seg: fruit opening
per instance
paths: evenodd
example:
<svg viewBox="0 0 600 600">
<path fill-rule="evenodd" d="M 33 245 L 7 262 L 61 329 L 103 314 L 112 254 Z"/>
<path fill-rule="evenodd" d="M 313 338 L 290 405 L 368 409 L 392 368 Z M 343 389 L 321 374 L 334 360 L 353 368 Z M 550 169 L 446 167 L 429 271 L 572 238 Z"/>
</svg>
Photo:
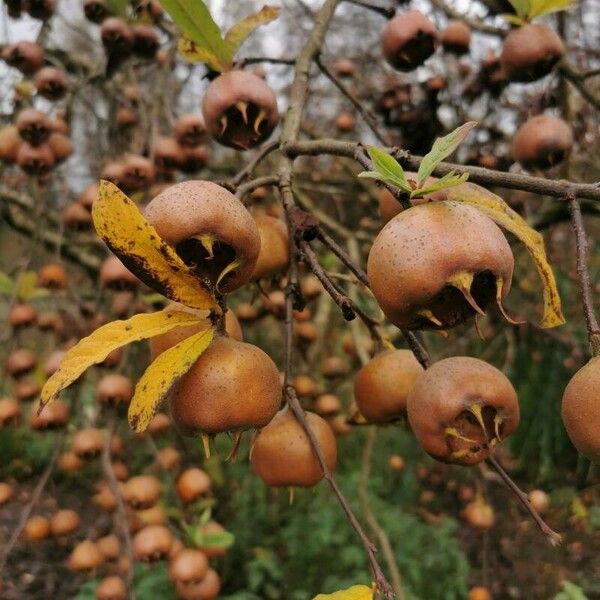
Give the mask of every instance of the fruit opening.
<svg viewBox="0 0 600 600">
<path fill-rule="evenodd" d="M 490 303 L 495 301 L 497 293 L 497 287 L 496 276 L 490 271 L 483 271 L 472 276 L 470 287 L 461 290 L 455 283 L 448 283 L 428 304 L 423 306 L 410 328 L 415 329 L 432 329 L 441 330 L 453 327 L 466 321 L 483 312 Z M 480 311 L 476 310 L 475 306 L 480 307 Z"/>
<path fill-rule="evenodd" d="M 192 238 L 186 239 L 176 245 L 175 250 L 180 257 L 188 266 L 192 268 L 201 279 L 209 282 L 215 287 L 218 282 L 221 287 L 234 275 L 235 268 L 222 275 L 236 260 L 236 251 L 232 246 L 219 240 L 205 238 L 204 239 Z"/>
<path fill-rule="evenodd" d="M 265 111 L 257 105 L 252 103 L 240 101 L 236 104 L 230 106 L 220 118 L 220 127 L 219 140 L 226 144 L 246 150 L 254 146 L 268 134 L 268 122 Z"/>
<path fill-rule="evenodd" d="M 401 47 L 396 55 L 395 59 L 400 68 L 406 68 L 410 69 L 421 64 L 434 53 L 435 49 L 434 39 L 429 33 L 419 30 L 414 37 Z"/>
<path fill-rule="evenodd" d="M 451 453 L 450 455 L 454 462 L 467 465 L 474 464 L 486 459 L 495 445 L 502 439 L 504 431 L 504 425 L 496 409 L 488 405 L 473 404 L 461 412 L 446 429 L 446 442 Z"/>
</svg>

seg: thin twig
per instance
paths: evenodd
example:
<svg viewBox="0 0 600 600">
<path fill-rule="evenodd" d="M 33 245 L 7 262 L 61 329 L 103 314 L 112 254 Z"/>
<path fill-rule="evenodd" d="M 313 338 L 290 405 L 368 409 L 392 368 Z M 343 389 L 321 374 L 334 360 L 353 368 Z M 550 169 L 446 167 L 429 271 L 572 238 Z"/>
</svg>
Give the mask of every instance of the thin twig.
<svg viewBox="0 0 600 600">
<path fill-rule="evenodd" d="M 54 441 L 54 448 L 51 457 L 33 491 L 29 501 L 22 510 L 20 514 L 20 519 L 9 540 L 4 548 L 0 561 L 0 574 L 4 573 L 4 568 L 9 555 L 17 542 L 34 508 L 38 502 L 57 461 L 62 449 L 64 441 L 64 433 L 61 432 Z"/>
<path fill-rule="evenodd" d="M 391 6 L 386 7 L 373 4 L 364 0 L 344 0 L 347 2 L 361 7 L 367 9 L 380 15 L 387 19 L 391 19 L 395 14 L 395 8 Z"/>
<path fill-rule="evenodd" d="M 598 356 L 600 353 L 600 327 L 594 309 L 592 288 L 588 266 L 588 251 L 589 247 L 581 210 L 579 202 L 575 195 L 571 194 L 567 196 L 567 201 L 576 240 L 577 270 L 589 342 L 593 356 Z"/>
<path fill-rule="evenodd" d="M 486 458 L 486 463 L 497 472 L 508 488 L 512 491 L 529 513 L 540 529 L 549 540 L 552 545 L 557 547 L 561 542 L 561 536 L 549 527 L 537 511 L 529 501 L 527 496 L 518 486 L 506 472 L 493 456 Z"/>
<path fill-rule="evenodd" d="M 546 195 L 563 200 L 568 193 L 575 193 L 578 198 L 584 198 L 592 200 L 600 200 L 600 183 L 579 183 L 563 180 L 554 180 L 522 174 L 497 171 L 484 168 L 451 163 L 441 162 L 432 173 L 437 176 L 442 176 L 454 170 L 459 174 L 468 173 L 470 182 L 491 186 L 526 191 L 541 195 Z M 352 158 L 360 162 L 362 147 L 359 143 L 341 141 L 330 139 L 286 142 L 282 144 L 282 152 L 292 159 L 299 156 L 314 156 L 327 154 Z M 423 157 L 414 155 L 398 148 L 382 148 L 386 151 L 393 154 L 404 168 L 411 170 L 418 170 Z"/>
<path fill-rule="evenodd" d="M 244 180 L 252 174 L 260 162 L 268 156 L 272 152 L 277 149 L 279 145 L 279 141 L 271 141 L 260 148 L 251 161 L 232 179 L 231 184 L 236 187 L 240 185 Z"/>
</svg>

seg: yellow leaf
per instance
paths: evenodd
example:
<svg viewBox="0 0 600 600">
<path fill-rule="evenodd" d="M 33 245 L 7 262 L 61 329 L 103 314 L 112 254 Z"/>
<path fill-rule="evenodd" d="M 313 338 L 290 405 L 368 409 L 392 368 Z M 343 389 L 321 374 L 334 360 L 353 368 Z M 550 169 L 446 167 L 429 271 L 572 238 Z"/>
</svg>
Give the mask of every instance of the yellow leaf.
<svg viewBox="0 0 600 600">
<path fill-rule="evenodd" d="M 573 0 L 530 0 L 529 18 L 532 19 L 539 16 L 544 16 L 556 12 L 567 10 L 573 4 Z"/>
<path fill-rule="evenodd" d="M 17 285 L 17 297 L 22 301 L 28 301 L 39 297 L 43 297 L 49 295 L 49 291 L 42 288 L 38 288 L 37 285 L 38 277 L 36 272 L 32 271 L 26 271 L 19 277 Z"/>
<path fill-rule="evenodd" d="M 554 274 L 547 259 L 542 235 L 533 229 L 513 210 L 498 196 L 475 184 L 466 183 L 466 184 L 447 190 L 447 200 L 463 202 L 474 206 L 483 212 L 499 225 L 511 233 L 523 243 L 531 255 L 534 261 L 543 285 L 544 309 L 541 327 L 550 328 L 564 324 L 565 320 L 562 313 L 560 299 Z"/>
<path fill-rule="evenodd" d="M 56 398 L 61 391 L 77 380 L 86 369 L 95 364 L 102 362 L 112 351 L 129 343 L 161 334 L 177 327 L 193 325 L 204 320 L 189 312 L 174 311 L 168 309 L 153 313 L 136 315 L 127 320 L 114 321 L 103 326 L 94 331 L 91 335 L 84 338 L 66 353 L 58 369 L 46 382 L 41 393 L 41 406 L 44 406 Z"/>
<path fill-rule="evenodd" d="M 211 343 L 214 333 L 212 328 L 208 328 L 189 337 L 163 352 L 152 362 L 136 385 L 134 396 L 130 404 L 128 412 L 128 418 L 131 428 L 138 433 L 145 431 L 155 412 L 158 405 L 166 396 L 176 381 L 188 371 L 197 359 Z"/>
<path fill-rule="evenodd" d="M 278 18 L 282 8 L 273 6 L 264 6 L 261 10 L 241 20 L 233 25 L 227 32 L 225 36 L 225 40 L 232 48 L 235 53 L 248 36 L 256 29 L 260 26 L 268 23 Z"/>
<path fill-rule="evenodd" d="M 218 56 L 209 50 L 198 45 L 186 35 L 182 34 L 178 41 L 178 51 L 187 61 L 195 64 L 200 63 L 206 64 L 213 70 L 220 72 L 224 71 L 227 67 Z"/>
<path fill-rule="evenodd" d="M 161 239 L 154 228 L 146 221 L 134 203 L 113 184 L 107 181 L 101 181 L 98 195 L 93 205 L 92 214 L 97 233 L 126 266 L 131 271 L 146 284 L 170 299 L 181 303 L 189 307 L 203 310 L 215 307 L 214 298 L 176 253 L 174 249 Z"/>
<path fill-rule="evenodd" d="M 356 585 L 344 590 L 338 591 L 331 594 L 319 594 L 312 599 L 314 600 L 373 600 L 374 596 L 374 586 L 370 587 L 363 585 Z"/>
</svg>

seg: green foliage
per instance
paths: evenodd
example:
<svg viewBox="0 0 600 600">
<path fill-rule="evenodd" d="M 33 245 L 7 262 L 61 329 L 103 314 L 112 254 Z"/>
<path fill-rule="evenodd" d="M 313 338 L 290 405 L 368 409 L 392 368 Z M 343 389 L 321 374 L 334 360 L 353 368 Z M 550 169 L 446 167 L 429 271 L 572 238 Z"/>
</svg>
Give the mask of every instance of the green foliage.
<svg viewBox="0 0 600 600">
<path fill-rule="evenodd" d="M 584 592 L 584 590 L 578 586 L 568 581 L 563 581 L 563 589 L 555 596 L 554 596 L 553 600 L 588 600 L 588 598 Z"/>
<path fill-rule="evenodd" d="M 357 176 L 367 178 L 378 180 L 396 187 L 412 199 L 422 197 L 426 194 L 457 186 L 468 180 L 468 173 L 457 175 L 453 170 L 431 184 L 424 186 L 425 181 L 442 161 L 453 153 L 477 123 L 473 121 L 464 124 L 445 136 L 437 139 L 434 143 L 431 150 L 423 159 L 420 165 L 415 184 L 408 180 L 402 167 L 394 157 L 382 150 L 372 146 L 367 148 L 374 170 L 362 172 Z"/>
</svg>

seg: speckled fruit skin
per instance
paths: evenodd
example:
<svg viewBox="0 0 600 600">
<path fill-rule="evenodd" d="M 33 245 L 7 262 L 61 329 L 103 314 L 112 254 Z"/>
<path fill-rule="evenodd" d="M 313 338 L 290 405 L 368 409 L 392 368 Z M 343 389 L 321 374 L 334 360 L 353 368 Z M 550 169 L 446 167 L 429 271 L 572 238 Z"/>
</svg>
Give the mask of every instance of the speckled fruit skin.
<svg viewBox="0 0 600 600">
<path fill-rule="evenodd" d="M 323 477 L 319 463 L 312 450 L 306 433 L 289 409 L 285 408 L 278 412 L 271 422 L 258 433 L 251 450 L 250 461 L 253 470 L 267 485 L 275 487 L 286 486 L 310 487 L 316 485 Z M 319 442 L 326 463 L 331 470 L 335 469 L 337 458 L 337 444 L 332 430 L 325 420 L 314 413 L 305 412 L 307 422 Z"/>
<path fill-rule="evenodd" d="M 238 268 L 229 273 L 218 287 L 222 293 L 229 293 L 249 281 L 260 251 L 260 236 L 254 219 L 239 200 L 227 190 L 209 181 L 193 180 L 171 186 L 153 199 L 145 209 L 145 216 L 163 240 L 174 247 L 183 242 L 204 234 L 210 234 L 223 243 L 233 248 L 236 256 L 241 262 Z"/>
<path fill-rule="evenodd" d="M 395 17 L 389 21 L 383 32 L 381 42 L 383 54 L 388 63 L 397 70 L 406 71 L 411 71 L 420 65 L 434 53 L 437 44 L 438 34 L 437 30 L 431 21 L 423 14 L 416 10 L 410 10 Z"/>
<path fill-rule="evenodd" d="M 552 167 L 562 161 L 570 152 L 574 142 L 572 129 L 568 123 L 557 117 L 550 115 L 538 115 L 527 120 L 517 131 L 512 142 L 512 157 L 526 169 L 540 168 L 544 169 Z"/>
<path fill-rule="evenodd" d="M 362 415 L 371 423 L 386 423 L 403 417 L 406 412 L 406 398 L 416 380 L 423 371 L 423 369 L 410 350 L 388 350 L 377 355 L 359 370 L 354 381 L 354 398 Z"/>
<path fill-rule="evenodd" d="M 203 98 L 202 105 L 203 117 L 208 134 L 221 144 L 241 150 L 249 149 L 258 145 L 268 138 L 279 121 L 279 116 L 276 97 L 273 91 L 264 80 L 251 72 L 233 70 L 224 73 L 214 80 L 209 86 Z M 250 120 L 247 125 L 232 129 L 231 122 L 226 130 L 222 132 L 221 118 L 235 109 L 235 105 L 240 102 L 246 102 L 255 108 L 256 116 L 261 109 L 265 112 L 265 117 L 259 127 L 257 132 L 254 128 L 254 123 Z M 239 121 L 243 123 L 240 115 L 235 115 L 240 117 Z"/>
<path fill-rule="evenodd" d="M 600 358 L 593 358 L 572 377 L 563 394 L 561 412 L 563 422 L 571 441 L 580 453 L 596 464 L 600 464 Z"/>
<path fill-rule="evenodd" d="M 390 321 L 401 328 L 416 329 L 431 327 L 427 320 L 417 314 L 421 309 L 430 309 L 444 324 L 438 328 L 452 327 L 470 319 L 476 313 L 462 297 L 439 298 L 451 276 L 463 271 L 475 274 L 488 271 L 502 280 L 502 298 L 506 296 L 510 288 L 514 263 L 510 247 L 502 232 L 492 220 L 473 207 L 452 201 L 422 204 L 403 211 L 386 224 L 375 240 L 369 254 L 367 268 L 371 288 L 380 306 Z M 487 293 L 485 300 L 495 299 L 495 288 L 491 294 Z"/>
<path fill-rule="evenodd" d="M 261 251 L 257 260 L 252 276 L 253 281 L 272 275 L 280 271 L 288 265 L 289 261 L 289 241 L 287 229 L 282 220 L 268 215 L 258 215 L 255 220 L 258 228 L 261 240 Z"/>
<path fill-rule="evenodd" d="M 564 46 L 560 37 L 549 27 L 539 24 L 527 24 L 511 31 L 505 39 L 500 58 L 500 62 L 510 81 L 519 82 L 531 82 L 547 75 L 564 54 Z"/>
<path fill-rule="evenodd" d="M 495 408 L 498 414 L 503 419 L 501 433 L 503 439 L 510 435 L 516 428 L 519 422 L 520 412 L 516 393 L 511 383 L 503 373 L 493 366 L 481 360 L 469 357 L 453 357 L 436 362 L 419 377 L 408 395 L 407 408 L 409 423 L 419 443 L 428 454 L 440 461 L 451 462 L 451 449 L 448 445 L 445 431 L 468 406 L 475 404 Z M 480 452 L 473 455 L 473 462 L 459 464 L 475 464 L 488 457 L 490 449 L 482 448 Z"/>
<path fill-rule="evenodd" d="M 177 382 L 171 397 L 171 415 L 177 427 L 184 433 L 192 435 L 198 433 L 215 434 L 221 432 L 263 427 L 271 420 L 279 408 L 281 400 L 281 387 L 278 369 L 269 356 L 256 346 L 219 335 L 186 374 Z"/>
</svg>

